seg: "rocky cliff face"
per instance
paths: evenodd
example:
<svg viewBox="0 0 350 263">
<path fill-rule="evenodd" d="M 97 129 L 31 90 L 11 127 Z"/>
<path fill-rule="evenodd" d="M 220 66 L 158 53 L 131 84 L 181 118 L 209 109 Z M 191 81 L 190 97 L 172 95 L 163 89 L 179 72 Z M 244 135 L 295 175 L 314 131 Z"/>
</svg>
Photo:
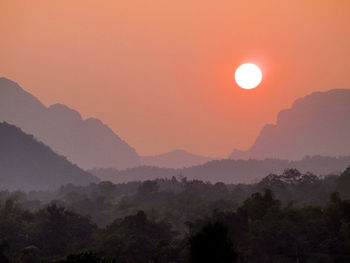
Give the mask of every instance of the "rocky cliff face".
<svg viewBox="0 0 350 263">
<path fill-rule="evenodd" d="M 241 151 L 237 150 L 233 151 L 229 158 L 236 159 L 245 159 L 252 158 L 256 159 L 273 158 L 277 158 L 293 160 L 300 159 L 307 155 L 342 156 L 350 155 L 350 90 L 339 90 L 341 89 L 324 92 L 317 92 L 296 100 L 290 109 L 284 110 L 279 113 L 276 124 L 268 124 L 263 128 L 255 142 L 248 151 Z"/>
</svg>

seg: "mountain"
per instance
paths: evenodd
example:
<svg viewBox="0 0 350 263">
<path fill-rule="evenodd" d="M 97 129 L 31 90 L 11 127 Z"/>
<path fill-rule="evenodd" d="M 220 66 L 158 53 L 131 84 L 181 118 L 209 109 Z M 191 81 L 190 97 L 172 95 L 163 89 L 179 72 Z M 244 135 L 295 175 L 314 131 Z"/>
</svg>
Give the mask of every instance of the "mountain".
<svg viewBox="0 0 350 263">
<path fill-rule="evenodd" d="M 77 185 L 87 185 L 92 182 L 100 181 L 94 176 L 69 162 L 66 158 L 57 154 L 47 146 L 37 140 L 31 135 L 26 134 L 19 128 L 4 122 L 0 124 L 0 188 L 12 190 L 54 190 L 63 185 L 71 183 Z"/>
<path fill-rule="evenodd" d="M 276 124 L 269 124 L 264 127 L 256 140 L 249 150 L 245 151 L 234 150 L 228 158 L 235 159 L 247 159 L 252 158 L 256 159 L 273 158 L 277 158 L 293 160 L 297 160 L 307 155 L 340 156 L 350 156 L 350 90 L 339 89 L 325 92 L 317 92 L 296 100 L 290 109 L 281 111 L 278 115 Z"/>
<path fill-rule="evenodd" d="M 177 176 L 181 174 L 180 170 L 168 168 L 163 168 L 152 166 L 138 166 L 140 167 L 129 168 L 124 170 L 120 170 L 108 168 L 102 168 L 87 170 L 89 172 L 103 181 L 110 181 L 114 183 L 125 183 L 135 181 L 141 181 L 152 180 L 158 178 L 170 178 L 173 176 Z"/>
<path fill-rule="evenodd" d="M 295 168 L 304 173 L 309 172 L 319 175 L 338 174 L 350 165 L 350 156 L 346 157 L 330 157 L 315 156 L 311 157 L 306 157 L 298 161 L 292 161 L 275 159 L 255 160 L 234 160 L 228 159 L 211 161 L 201 165 L 179 169 L 161 168 L 157 167 L 143 166 L 119 171 L 115 169 L 95 169 L 88 171 L 102 180 L 107 180 L 116 183 L 123 183 L 133 181 L 139 181 L 152 180 L 158 178 L 169 178 L 178 176 L 185 177 L 190 180 L 197 180 L 208 181 L 214 183 L 219 182 L 239 184 L 240 183 L 256 183 L 269 174 L 280 174 L 286 169 Z"/>
<path fill-rule="evenodd" d="M 29 93 L 23 90 L 19 85 L 12 81 L 5 78 L 0 78 L 0 121 L 5 121 L 19 127 L 25 132 L 33 135 L 50 147 L 56 152 L 67 157 L 72 162 L 85 169 L 97 167 L 110 167 L 122 169 L 139 165 L 140 161 L 137 152 L 111 130 L 108 126 L 104 124 L 98 119 L 90 118 L 84 120 L 78 112 L 67 107 L 61 104 L 56 104 L 46 108 L 39 100 Z"/>
<path fill-rule="evenodd" d="M 170 152 L 158 155 L 152 156 L 141 156 L 141 164 L 148 166 L 154 166 L 168 168 L 173 168 L 175 169 L 187 167 L 203 164 L 212 160 L 214 160 L 214 158 L 191 154 L 184 150 L 175 150 Z"/>
</svg>

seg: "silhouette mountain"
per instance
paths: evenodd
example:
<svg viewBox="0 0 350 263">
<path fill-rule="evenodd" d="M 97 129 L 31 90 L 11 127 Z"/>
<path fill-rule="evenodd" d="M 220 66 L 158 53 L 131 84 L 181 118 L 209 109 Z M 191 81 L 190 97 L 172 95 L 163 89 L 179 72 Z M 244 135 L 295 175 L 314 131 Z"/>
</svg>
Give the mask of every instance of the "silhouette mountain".
<svg viewBox="0 0 350 263">
<path fill-rule="evenodd" d="M 285 169 L 294 168 L 304 173 L 309 172 L 319 175 L 338 174 L 349 166 L 350 162 L 350 156 L 346 157 L 341 157 L 307 156 L 301 160 L 293 161 L 275 159 L 255 160 L 235 160 L 227 159 L 211 161 L 201 165 L 178 169 L 163 168 L 147 166 L 137 167 L 119 171 L 115 169 L 95 169 L 88 171 L 102 180 L 107 180 L 116 183 L 123 183 L 133 181 L 139 181 L 152 180 L 158 178 L 170 178 L 174 176 L 180 176 L 185 177 L 190 180 L 197 180 L 208 181 L 214 183 L 219 182 L 239 184 L 240 183 L 256 183 L 269 174 L 281 174 Z"/>
<path fill-rule="evenodd" d="M 61 186 L 66 184 L 87 185 L 92 182 L 99 182 L 98 178 L 85 171 L 69 162 L 66 158 L 57 154 L 47 146 L 37 140 L 31 135 L 26 134 L 19 128 L 4 122 L 0 124 L 0 188 L 12 190 L 54 190 Z"/>
<path fill-rule="evenodd" d="M 274 158 L 293 160 L 297 160 L 302 158 L 307 155 L 340 156 L 350 156 L 350 90 L 339 89 L 325 92 L 317 92 L 296 100 L 290 109 L 281 111 L 278 115 L 276 124 L 267 124 L 262 130 L 254 143 L 249 150 L 245 151 L 234 150 L 229 157 L 232 159 L 247 159 L 251 158 L 255 159 Z"/>
<path fill-rule="evenodd" d="M 5 121 L 21 128 L 25 132 L 33 135 L 50 147 L 56 152 L 67 157 L 72 162 L 85 169 L 97 167 L 110 167 L 122 169 L 139 165 L 140 161 L 137 152 L 132 148 L 109 128 L 98 119 L 91 118 L 83 120 L 81 116 L 77 111 L 73 110 L 62 104 L 56 104 L 47 108 L 35 97 L 21 88 L 18 84 L 5 78 L 0 78 L 0 121 Z"/>
<path fill-rule="evenodd" d="M 162 154 L 151 156 L 141 156 L 141 164 L 148 166 L 154 166 L 168 168 L 173 168 L 175 169 L 187 167 L 204 164 L 209 161 L 214 160 L 214 158 L 208 157 L 192 154 L 184 150 L 175 150 L 170 152 Z"/>
</svg>

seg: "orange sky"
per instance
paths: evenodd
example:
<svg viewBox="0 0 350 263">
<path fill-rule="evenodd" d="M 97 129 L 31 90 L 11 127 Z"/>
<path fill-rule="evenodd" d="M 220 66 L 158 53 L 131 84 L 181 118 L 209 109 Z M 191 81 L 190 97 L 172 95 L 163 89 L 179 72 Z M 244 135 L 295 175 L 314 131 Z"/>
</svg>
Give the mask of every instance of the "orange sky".
<svg viewBox="0 0 350 263">
<path fill-rule="evenodd" d="M 337 88 L 350 88 L 350 0 L 295 0 L 291 1 L 271 0 L 180 0 L 176 1 L 156 0 L 130 0 L 126 1 L 90 0 L 0 0 L 0 75 L 12 79 L 39 98 L 46 105 L 60 102 L 80 111 L 84 117 L 97 117 L 106 123 L 141 154 L 154 154 L 176 149 L 185 149 L 198 154 L 223 157 L 228 155 L 234 148 L 246 149 L 251 145 L 264 124 L 275 121 L 276 115 L 281 109 L 289 107 L 295 99 L 315 91 Z M 234 83 L 234 70 L 240 63 L 249 61 L 260 65 L 264 75 L 262 84 L 256 90 L 245 90 L 237 88 Z"/>
</svg>

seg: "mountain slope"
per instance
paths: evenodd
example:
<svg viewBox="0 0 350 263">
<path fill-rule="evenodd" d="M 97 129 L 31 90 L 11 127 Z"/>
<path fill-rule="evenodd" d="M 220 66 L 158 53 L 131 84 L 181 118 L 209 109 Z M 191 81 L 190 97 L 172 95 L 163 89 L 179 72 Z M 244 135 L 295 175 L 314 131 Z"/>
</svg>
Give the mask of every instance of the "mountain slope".
<svg viewBox="0 0 350 263">
<path fill-rule="evenodd" d="M 326 175 L 334 173 L 338 173 L 348 167 L 350 163 L 350 156 L 344 157 L 330 157 L 314 156 L 312 157 L 306 157 L 298 161 L 293 161 L 273 159 L 257 160 L 229 160 L 231 159 L 215 160 L 201 165 L 179 169 L 174 169 L 144 166 L 126 169 L 121 171 L 113 169 L 97 169 L 89 170 L 90 173 L 98 177 L 102 180 L 108 180 L 117 183 L 121 183 L 133 181 L 139 181 L 152 180 L 158 178 L 170 178 L 173 176 L 180 176 L 185 177 L 190 180 L 199 179 L 197 180 L 208 181 L 214 183 L 218 182 L 233 183 L 256 183 L 269 174 L 280 174 L 286 169 L 295 168 L 304 173 L 309 172 L 319 175 Z"/>
<path fill-rule="evenodd" d="M 296 160 L 308 155 L 339 156 L 345 156 L 350 155 L 350 90 L 339 90 L 341 89 L 324 92 L 317 92 L 302 98 L 296 100 L 290 109 L 284 110 L 279 113 L 276 124 L 268 124 L 263 128 L 255 142 L 248 151 L 240 151 L 236 150 L 228 157 L 234 159 L 244 159 L 253 158 L 257 159 L 272 158 L 279 158 L 283 159 Z"/>
<path fill-rule="evenodd" d="M 72 162 L 85 169 L 97 167 L 111 167 L 122 169 L 139 165 L 139 157 L 135 150 L 131 147 L 117 135 L 107 126 L 97 119 L 91 118 L 83 120 L 78 112 L 60 104 L 53 105 L 48 108 L 43 105 L 39 100 L 29 93 L 25 91 L 17 84 L 5 78 L 0 78 L 0 121 L 5 121 L 19 127 L 29 134 L 34 134 L 35 137 L 49 146 L 56 152 L 65 156 Z"/>
<path fill-rule="evenodd" d="M 175 168 L 173 169 L 188 167 L 203 164 L 210 161 L 214 159 L 214 158 L 207 157 L 193 154 L 189 153 L 184 150 L 175 150 L 170 152 L 162 154 L 151 156 L 141 156 L 141 163 L 142 165 L 162 167 L 169 168 Z"/>
<path fill-rule="evenodd" d="M 69 162 L 66 158 L 55 153 L 49 147 L 38 141 L 31 135 L 26 134 L 20 129 L 15 126 L 5 123 L 0 123 L 0 189 L 6 189 L 15 190 L 19 189 L 24 190 L 33 190 L 37 189 L 44 190 L 54 190 L 62 185 L 70 183 L 78 185 L 86 185 L 92 182 L 98 182 L 97 178 L 86 172 Z"/>
</svg>

